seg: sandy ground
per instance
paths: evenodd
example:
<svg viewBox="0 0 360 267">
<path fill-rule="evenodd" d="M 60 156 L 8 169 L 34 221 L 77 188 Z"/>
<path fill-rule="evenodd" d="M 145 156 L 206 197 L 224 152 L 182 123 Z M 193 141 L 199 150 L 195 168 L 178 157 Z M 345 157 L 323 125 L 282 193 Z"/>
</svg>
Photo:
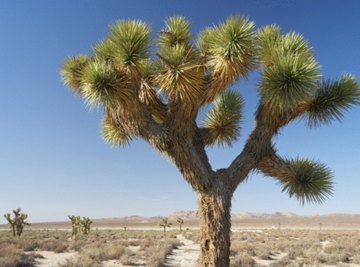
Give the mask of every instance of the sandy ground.
<svg viewBox="0 0 360 267">
<path fill-rule="evenodd" d="M 77 252 L 72 252 L 56 253 L 48 251 L 36 251 L 36 253 L 41 255 L 45 258 L 41 259 L 36 259 L 36 263 L 35 266 L 40 267 L 55 267 L 59 265 L 57 264 L 64 263 L 65 263 L 67 259 L 70 259 L 78 256 Z"/>
<path fill-rule="evenodd" d="M 178 234 L 177 237 L 182 244 L 182 245 L 172 251 L 172 252 L 167 258 L 166 263 L 165 261 L 165 266 L 178 267 L 186 267 L 195 266 L 197 260 L 198 260 L 200 253 L 200 248 L 199 244 L 195 244 L 194 242 L 190 240 L 185 238 L 182 234 Z"/>
<path fill-rule="evenodd" d="M 166 261 L 163 267 L 195 267 L 200 254 L 200 246 L 192 241 L 185 238 L 181 233 L 176 236 L 182 245 L 172 251 L 168 256 Z M 41 259 L 36 259 L 36 263 L 35 266 L 40 267 L 56 267 L 60 263 L 64 263 L 68 259 L 79 257 L 77 252 L 72 252 L 56 253 L 48 251 L 36 251 L 36 254 L 40 254 L 45 258 Z M 278 253 L 271 256 L 271 259 L 267 260 L 255 259 L 255 266 L 268 266 L 286 256 L 286 253 Z M 144 260 L 140 260 L 134 265 L 125 265 L 121 264 L 119 260 L 111 260 L 107 261 L 104 261 L 102 265 L 104 267 L 125 267 L 142 266 L 146 266 L 146 262 Z M 331 243 L 328 239 L 324 241 L 320 242 L 323 248 L 323 249 Z M 139 246 L 129 246 L 128 248 L 136 253 L 140 248 Z M 344 264 L 344 266 L 355 267 L 360 267 L 360 265 L 354 264 Z M 335 267 L 335 265 L 321 265 L 327 267 Z"/>
</svg>

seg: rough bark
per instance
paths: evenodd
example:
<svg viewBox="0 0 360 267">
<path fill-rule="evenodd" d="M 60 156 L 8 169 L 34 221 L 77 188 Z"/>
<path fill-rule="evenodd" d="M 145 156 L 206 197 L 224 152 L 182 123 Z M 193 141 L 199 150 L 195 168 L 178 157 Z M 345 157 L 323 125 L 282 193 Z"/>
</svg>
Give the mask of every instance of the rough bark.
<svg viewBox="0 0 360 267">
<path fill-rule="evenodd" d="M 208 267 L 229 267 L 230 245 L 230 232 L 231 226 L 230 213 L 232 193 L 227 190 L 227 187 L 220 182 L 213 188 L 211 192 L 205 193 L 198 193 L 198 211 L 200 222 L 200 236 L 201 258 L 201 266 Z"/>
</svg>

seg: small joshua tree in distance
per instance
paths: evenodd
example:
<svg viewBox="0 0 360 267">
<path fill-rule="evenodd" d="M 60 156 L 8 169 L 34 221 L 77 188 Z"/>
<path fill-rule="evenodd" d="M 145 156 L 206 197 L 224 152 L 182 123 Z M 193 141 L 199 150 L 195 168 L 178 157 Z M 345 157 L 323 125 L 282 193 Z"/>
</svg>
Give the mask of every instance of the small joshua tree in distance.
<svg viewBox="0 0 360 267">
<path fill-rule="evenodd" d="M 14 217 L 12 218 L 11 219 L 11 214 L 9 213 L 4 214 L 4 216 L 10 226 L 11 227 L 13 236 L 17 236 L 19 237 L 22 235 L 24 226 L 26 225 L 30 225 L 31 224 L 25 221 L 28 217 L 28 215 L 24 213 L 21 213 L 21 209 L 20 208 L 16 208 L 18 209 L 13 210 Z"/>
<path fill-rule="evenodd" d="M 79 232 L 79 228 L 80 224 L 79 225 L 80 217 L 78 216 L 70 215 L 67 217 L 71 220 L 72 232 L 72 236 L 73 240 L 77 236 Z"/>
<path fill-rule="evenodd" d="M 81 233 L 86 235 L 89 234 L 92 222 L 89 217 L 84 217 L 81 220 L 81 217 L 80 216 L 69 215 L 68 217 L 71 221 L 72 225 L 72 237 L 75 238 L 76 238 L 77 235 Z"/>
<path fill-rule="evenodd" d="M 182 218 L 178 218 L 177 221 L 178 225 L 179 223 L 180 233 L 182 232 L 182 225 L 184 224 L 184 220 Z"/>
<path fill-rule="evenodd" d="M 164 233 L 166 232 L 166 228 L 171 227 L 172 224 L 170 223 L 167 217 L 166 217 L 162 218 L 162 219 L 159 225 L 161 226 L 159 227 L 163 227 L 164 231 Z"/>
<path fill-rule="evenodd" d="M 7 214 L 4 214 L 5 219 L 8 221 L 8 225 L 9 223 L 11 230 L 12 228 L 12 233 L 14 237 L 16 236 L 15 225 L 15 223 L 13 219 L 11 219 L 11 214 L 9 213 L 5 213 Z"/>
<path fill-rule="evenodd" d="M 82 233 L 87 235 L 88 234 L 89 234 L 92 222 L 89 217 L 83 217 L 82 221 L 81 219 L 80 222 L 81 228 L 80 228 Z"/>
</svg>

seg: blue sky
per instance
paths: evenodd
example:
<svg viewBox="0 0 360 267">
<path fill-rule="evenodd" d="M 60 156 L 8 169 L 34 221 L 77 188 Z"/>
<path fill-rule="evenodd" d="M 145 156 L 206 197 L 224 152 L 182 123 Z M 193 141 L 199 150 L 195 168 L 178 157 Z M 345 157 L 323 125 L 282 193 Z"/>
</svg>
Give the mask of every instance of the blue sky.
<svg viewBox="0 0 360 267">
<path fill-rule="evenodd" d="M 155 32 L 161 29 L 165 18 L 172 15 L 183 15 L 190 19 L 194 35 L 204 27 L 216 24 L 232 14 L 246 15 L 259 26 L 276 23 L 285 31 L 301 32 L 313 47 L 325 78 L 335 78 L 344 72 L 360 77 L 360 21 L 358 17 L 360 1 L 296 1 L 288 0 L 216 1 L 160 0 L 96 1 L 50 0 L 36 1 L 0 0 L 0 75 L 1 79 L 0 110 L 0 215 L 19 206 L 29 214 L 29 221 L 65 220 L 68 214 L 77 214 L 94 218 L 113 217 L 137 214 L 146 216 L 165 215 L 177 210 L 196 210 L 196 196 L 189 186 L 184 182 L 174 166 L 142 141 L 137 140 L 124 149 L 113 149 L 102 141 L 100 134 L 101 112 L 90 112 L 78 97 L 62 85 L 59 69 L 65 57 L 90 52 L 92 46 L 107 35 L 107 25 L 124 18 L 140 19 L 149 23 Z M 301 214 L 346 213 L 360 213 L 360 173 L 359 106 L 351 110 L 345 117 L 342 123 L 335 122 L 331 125 L 311 130 L 305 128 L 302 121 L 292 122 L 274 140 L 281 155 L 290 156 L 302 156 L 319 160 L 331 167 L 335 175 L 335 187 L 334 196 L 322 205 L 307 205 L 303 207 L 283 193 L 274 180 L 260 175 L 253 175 L 247 183 L 240 185 L 234 196 L 232 212 L 260 212 L 291 211 Z M 226 167 L 241 150 L 244 142 L 253 125 L 253 114 L 258 102 L 256 86 L 258 81 L 255 73 L 246 81 L 242 80 L 233 87 L 240 91 L 246 100 L 242 136 L 232 148 L 216 148 L 207 150 L 214 168 Z M 0 216 L 0 223 L 5 223 L 4 219 Z"/>
</svg>

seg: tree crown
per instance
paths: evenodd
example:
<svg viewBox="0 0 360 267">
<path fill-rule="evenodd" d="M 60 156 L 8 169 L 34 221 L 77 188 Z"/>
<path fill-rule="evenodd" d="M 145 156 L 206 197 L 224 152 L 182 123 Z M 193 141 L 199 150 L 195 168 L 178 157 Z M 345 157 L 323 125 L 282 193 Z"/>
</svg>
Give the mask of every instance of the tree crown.
<svg viewBox="0 0 360 267">
<path fill-rule="evenodd" d="M 61 73 L 64 83 L 82 97 L 89 107 L 101 106 L 104 110 L 102 133 L 105 140 L 114 146 L 127 144 L 135 137 L 141 137 L 176 163 L 180 171 L 195 190 L 203 190 L 213 183 L 211 179 L 213 172 L 203 147 L 211 145 L 230 145 L 239 137 L 242 114 L 243 100 L 238 91 L 227 89 L 241 78 L 246 78 L 251 70 L 261 73 L 258 89 L 260 100 L 258 109 L 255 115 L 256 125 L 242 152 L 226 170 L 232 190 L 243 181 L 252 169 L 259 169 L 266 175 L 276 177 L 285 191 L 301 201 L 321 202 L 332 192 L 331 181 L 332 175 L 329 169 L 317 162 L 298 158 L 287 160 L 278 156 L 270 140 L 282 126 L 297 118 L 304 118 L 308 127 L 313 127 L 341 119 L 345 111 L 360 101 L 359 87 L 355 78 L 346 73 L 336 81 L 323 80 L 311 47 L 302 35 L 294 32 L 282 33 L 280 27 L 271 25 L 255 30 L 255 24 L 245 17 L 233 16 L 215 26 L 206 28 L 194 40 L 191 35 L 189 20 L 181 16 L 167 18 L 164 28 L 153 38 L 150 28 L 146 23 L 136 20 L 121 20 L 109 26 L 109 36 L 94 46 L 92 55 L 81 55 L 67 58 L 62 66 Z M 208 102 L 213 105 L 202 121 L 202 125 L 197 125 L 198 110 Z M 178 147 L 173 145 L 182 138 L 184 144 L 195 146 L 194 151 L 183 151 L 184 156 L 180 157 Z M 192 162 L 191 171 L 185 170 L 184 160 Z"/>
</svg>

